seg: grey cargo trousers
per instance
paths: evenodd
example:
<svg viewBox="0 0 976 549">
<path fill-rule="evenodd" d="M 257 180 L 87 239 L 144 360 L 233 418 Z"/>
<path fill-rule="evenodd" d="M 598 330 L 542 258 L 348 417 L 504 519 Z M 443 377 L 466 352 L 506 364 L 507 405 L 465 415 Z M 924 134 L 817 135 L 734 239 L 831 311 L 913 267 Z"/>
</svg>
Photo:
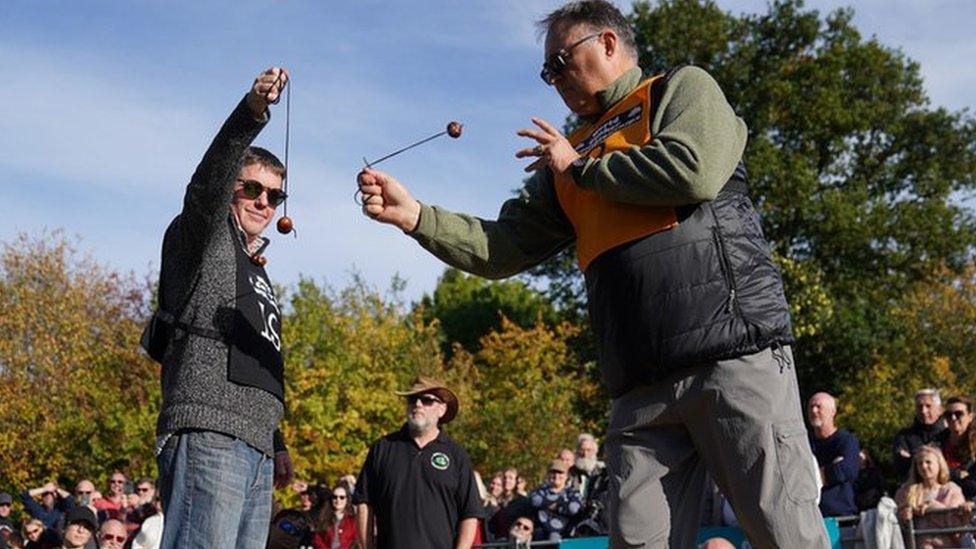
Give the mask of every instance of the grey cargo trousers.
<svg viewBox="0 0 976 549">
<path fill-rule="evenodd" d="M 605 450 L 611 478 L 611 548 L 694 548 L 707 470 L 733 507 L 740 525 L 755 548 L 826 549 L 830 546 L 816 500 L 818 495 L 817 472 L 803 421 L 791 348 L 783 347 L 681 370 L 652 385 L 637 386 L 613 401 Z"/>
</svg>

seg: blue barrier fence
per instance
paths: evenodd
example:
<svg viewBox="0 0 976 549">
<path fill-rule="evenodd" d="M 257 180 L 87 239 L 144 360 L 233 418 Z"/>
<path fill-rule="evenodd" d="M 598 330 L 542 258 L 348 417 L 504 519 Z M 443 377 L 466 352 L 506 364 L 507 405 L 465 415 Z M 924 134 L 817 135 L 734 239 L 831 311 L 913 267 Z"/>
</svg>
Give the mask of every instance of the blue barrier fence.
<svg viewBox="0 0 976 549">
<path fill-rule="evenodd" d="M 697 543 L 703 543 L 709 539 L 719 537 L 726 539 L 739 549 L 751 549 L 752 547 L 741 530 L 735 527 L 707 527 L 699 530 Z M 591 537 L 564 540 L 558 543 L 536 542 L 531 545 L 534 547 L 557 547 L 561 549 L 608 549 L 609 542 L 607 537 Z M 833 549 L 841 549 L 841 533 L 837 520 L 833 518 L 825 518 L 824 523 Z M 506 547 L 505 543 L 499 544 L 486 544 L 475 547 L 487 549 L 494 547 Z"/>
</svg>

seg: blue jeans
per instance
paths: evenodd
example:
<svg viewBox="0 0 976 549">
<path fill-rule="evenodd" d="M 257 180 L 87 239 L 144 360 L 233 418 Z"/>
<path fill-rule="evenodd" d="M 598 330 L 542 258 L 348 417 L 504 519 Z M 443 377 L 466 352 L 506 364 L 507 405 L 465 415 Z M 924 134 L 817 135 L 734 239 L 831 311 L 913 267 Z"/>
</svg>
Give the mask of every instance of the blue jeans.
<svg viewBox="0 0 976 549">
<path fill-rule="evenodd" d="M 262 549 L 266 546 L 270 524 L 273 460 L 249 445 L 233 437 L 212 431 L 183 431 L 170 436 L 157 457 L 160 490 L 165 519 L 161 549 L 180 548 L 245 548 Z"/>
</svg>

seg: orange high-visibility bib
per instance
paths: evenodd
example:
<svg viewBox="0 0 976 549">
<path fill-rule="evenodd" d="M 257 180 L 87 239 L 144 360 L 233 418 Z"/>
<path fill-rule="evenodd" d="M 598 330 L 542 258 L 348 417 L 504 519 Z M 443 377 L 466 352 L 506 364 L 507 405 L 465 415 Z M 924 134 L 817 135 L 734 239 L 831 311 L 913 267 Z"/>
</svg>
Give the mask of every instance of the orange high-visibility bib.
<svg viewBox="0 0 976 549">
<path fill-rule="evenodd" d="M 604 252 L 619 245 L 676 226 L 677 218 L 673 208 L 636 205 L 610 201 L 601 197 L 594 191 L 580 187 L 574 181 L 570 172 L 555 177 L 555 187 L 560 205 L 575 229 L 577 240 L 577 254 L 580 267 L 584 272 L 590 262 Z M 573 132 L 568 139 L 580 155 L 597 158 L 615 151 L 625 151 L 634 146 L 641 147 L 653 139 L 650 131 L 651 101 L 651 85 L 659 76 L 644 82 L 596 121 Z"/>
</svg>

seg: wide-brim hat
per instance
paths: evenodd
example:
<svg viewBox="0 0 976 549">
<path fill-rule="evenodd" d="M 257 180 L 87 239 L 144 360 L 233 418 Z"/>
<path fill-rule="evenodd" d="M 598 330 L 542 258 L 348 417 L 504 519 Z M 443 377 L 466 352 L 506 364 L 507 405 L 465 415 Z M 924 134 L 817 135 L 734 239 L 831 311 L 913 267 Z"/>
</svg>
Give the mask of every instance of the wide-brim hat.
<svg viewBox="0 0 976 549">
<path fill-rule="evenodd" d="M 419 376 L 414 380 L 410 389 L 406 391 L 397 391 L 396 395 L 407 397 L 422 394 L 433 394 L 445 402 L 447 409 L 443 417 L 439 420 L 439 424 L 447 424 L 455 418 L 459 408 L 459 400 L 456 394 L 439 381 L 430 378 Z"/>
</svg>

